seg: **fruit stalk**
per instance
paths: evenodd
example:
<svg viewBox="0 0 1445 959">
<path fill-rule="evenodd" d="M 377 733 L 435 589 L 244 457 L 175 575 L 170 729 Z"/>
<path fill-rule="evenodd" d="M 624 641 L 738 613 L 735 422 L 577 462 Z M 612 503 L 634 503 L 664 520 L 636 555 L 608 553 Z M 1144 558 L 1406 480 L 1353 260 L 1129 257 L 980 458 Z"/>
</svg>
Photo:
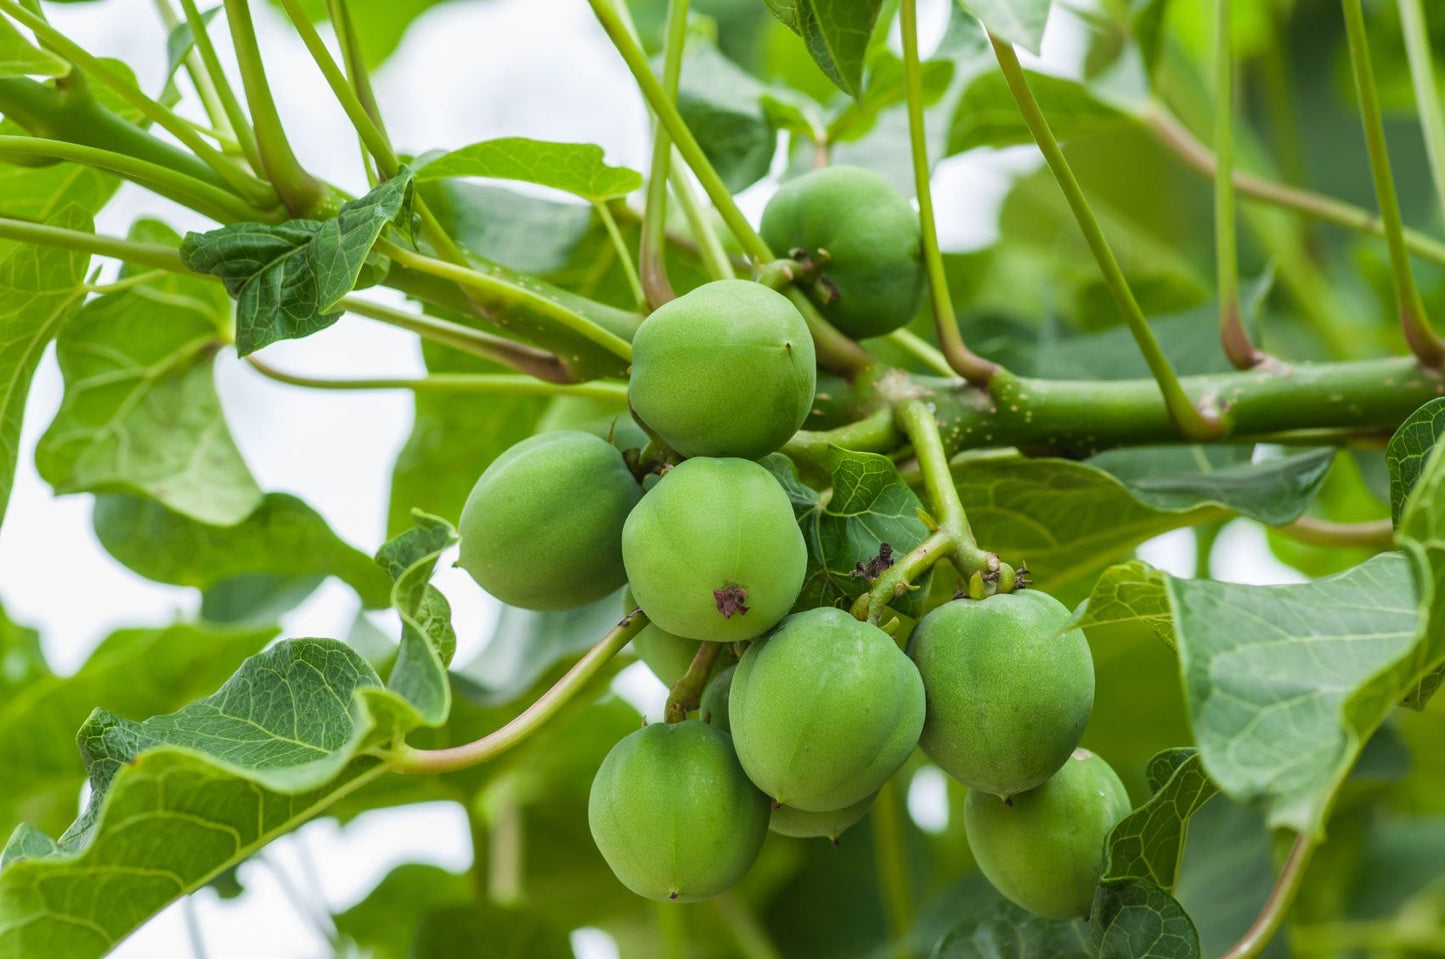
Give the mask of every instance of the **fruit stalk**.
<svg viewBox="0 0 1445 959">
<path fill-rule="evenodd" d="M 574 698 L 631 639 L 648 624 L 647 617 L 638 609 L 628 614 L 594 646 L 555 684 L 512 721 L 480 739 L 454 747 L 433 750 L 419 749 L 402 744 L 394 750 L 380 754 L 391 771 L 405 773 L 441 773 L 466 769 L 486 761 L 519 744 L 543 726 Z"/>
<path fill-rule="evenodd" d="M 949 553 L 957 563 L 961 574 L 966 578 L 975 573 L 997 573 L 998 558 L 978 547 L 951 474 L 938 423 L 931 408 L 922 399 L 906 399 L 898 405 L 896 413 L 899 426 L 911 441 L 921 470 L 926 492 L 935 511 L 939 531 L 947 536 Z"/>
<path fill-rule="evenodd" d="M 1279 929 L 1295 898 L 1316 845 L 1308 836 L 1301 834 L 1296 839 L 1262 910 L 1246 932 L 1231 948 L 1221 955 L 1220 959 L 1253 959 L 1265 949 Z"/>
<path fill-rule="evenodd" d="M 664 712 L 664 718 L 669 724 L 684 721 L 688 713 L 697 709 L 716 660 L 722 647 L 721 643 L 704 641 L 700 645 L 687 671 L 670 689 Z"/>
</svg>

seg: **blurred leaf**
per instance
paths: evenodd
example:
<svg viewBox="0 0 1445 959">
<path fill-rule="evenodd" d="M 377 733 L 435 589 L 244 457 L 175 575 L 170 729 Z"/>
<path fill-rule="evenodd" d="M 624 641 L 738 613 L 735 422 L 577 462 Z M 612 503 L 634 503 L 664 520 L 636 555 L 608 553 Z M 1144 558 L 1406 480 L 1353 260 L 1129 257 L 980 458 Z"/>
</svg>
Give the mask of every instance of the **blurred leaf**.
<svg viewBox="0 0 1445 959">
<path fill-rule="evenodd" d="M 812 58 L 835 85 L 856 99 L 861 93 L 864 62 L 883 0 L 765 0 L 776 17 L 803 39 Z"/>
<path fill-rule="evenodd" d="M 606 165 L 602 148 L 593 144 L 567 143 L 508 137 L 471 144 L 428 161 L 416 171 L 416 179 L 420 181 L 459 177 L 480 177 L 521 181 L 560 190 L 591 201 L 601 201 L 626 195 L 641 188 L 643 175 L 631 169 Z"/>
<path fill-rule="evenodd" d="M 978 914 L 962 921 L 940 940 L 933 953 L 933 959 L 1022 959 L 1036 957 L 1054 959 L 1091 959 L 1097 954 L 1089 939 L 1088 927 L 1080 920 L 1064 921 L 1040 918 L 1007 901 L 998 900 Z"/>
<path fill-rule="evenodd" d="M 770 469 L 787 490 L 808 547 L 808 571 L 794 610 L 825 606 L 848 606 L 868 589 L 869 578 L 855 575 L 856 569 L 880 558 L 880 548 L 887 543 L 894 557 L 900 557 L 927 539 L 928 531 L 918 516 L 923 504 L 901 478 L 892 462 L 883 456 L 830 446 L 827 453 L 832 485 L 831 496 L 826 499 L 798 481 L 795 466 L 779 453 L 764 458 L 762 464 Z M 928 593 L 925 587 L 899 598 L 891 606 L 902 615 L 917 616 Z"/>
<path fill-rule="evenodd" d="M 1204 955 L 1218 956 L 1234 945 L 1254 921 L 1275 882 L 1275 866 L 1271 850 L 1271 834 L 1259 811 L 1230 802 L 1225 796 L 1216 796 L 1192 816 L 1181 871 L 1173 894 L 1194 923 Z M 1264 959 L 1280 959 L 1290 954 L 1286 936 L 1277 936 L 1261 954 Z"/>
<path fill-rule="evenodd" d="M 88 254 L 36 244 L 23 244 L 0 241 L 0 289 L 7 293 L 0 301 L 0 381 L 7 385 L 0 397 L 0 520 L 4 514 L 12 488 L 26 398 L 34 372 L 46 347 L 85 297 L 81 287 L 90 258 Z M 47 225 L 89 232 L 92 228 L 89 214 L 80 206 L 66 202 L 57 213 L 46 215 Z M 0 209 L 9 208 L 11 199 L 0 192 Z"/>
<path fill-rule="evenodd" d="M 348 0 L 346 5 L 364 62 L 370 68 L 376 68 L 386 61 L 396 50 L 412 23 L 428 10 L 444 0 Z M 313 23 L 321 24 L 328 19 L 326 0 L 301 0 L 301 7 Z"/>
<path fill-rule="evenodd" d="M 221 581 L 203 590 L 200 614 L 203 619 L 217 623 L 272 622 L 301 604 L 325 581 L 326 575 L 299 576 L 271 573 L 244 573 Z"/>
<path fill-rule="evenodd" d="M 990 32 L 1037 55 L 1040 51 L 1041 41 L 1052 0 L 958 0 L 961 7 L 979 18 Z"/>
<path fill-rule="evenodd" d="M 334 916 L 337 931 L 374 959 L 414 959 L 412 944 L 421 926 L 434 912 L 456 906 L 474 905 L 475 887 L 471 877 L 428 864 L 410 863 L 395 867 L 357 904 Z"/>
<path fill-rule="evenodd" d="M 438 910 L 430 915 L 418 931 L 408 959 L 451 959 L 462 955 L 526 957 L 530 959 L 570 959 L 573 955 L 567 930 L 557 928 L 523 911 L 507 909 L 487 902 L 481 902 Z"/>
<path fill-rule="evenodd" d="M 762 102 L 769 89 L 718 51 L 711 39 L 693 32 L 689 36 L 685 48 L 677 98 L 678 110 L 730 192 L 739 192 L 767 175 L 777 146 L 777 132 Z"/>
<path fill-rule="evenodd" d="M 250 516 L 234 526 L 212 526 L 184 517 L 155 502 L 121 494 L 96 496 L 93 520 L 97 538 L 113 557 L 139 574 L 154 581 L 209 590 L 236 578 L 262 574 L 285 577 L 289 583 L 333 574 L 354 588 L 368 607 L 380 607 L 389 604 L 388 577 L 364 554 L 339 539 L 319 514 L 301 500 L 286 494 L 270 493 Z"/>
<path fill-rule="evenodd" d="M 56 352 L 66 387 L 59 411 L 35 450 L 37 471 L 61 494 L 80 492 L 124 492 L 147 496 L 198 521 L 222 526 L 240 522 L 258 506 L 263 495 L 242 459 L 224 419 L 212 372 L 213 356 L 226 340 L 231 317 L 229 300 L 216 284 L 192 277 L 168 273 L 90 300 L 60 333 Z M 158 221 L 141 220 L 129 233 L 133 241 L 175 245 L 180 237 Z M 137 270 L 125 269 L 121 278 L 135 277 Z"/>
<path fill-rule="evenodd" d="M 166 41 L 167 61 L 166 78 L 172 78 L 182 63 L 195 47 L 196 39 L 188 20 L 182 19 L 169 33 Z M 199 13 L 203 25 L 208 25 L 222 9 L 219 5 Z"/>
<path fill-rule="evenodd" d="M 1001 71 L 979 73 L 966 87 L 954 110 L 949 126 L 947 154 L 953 155 L 980 147 L 999 147 L 1034 143 L 1033 139 Z M 1128 111 L 1101 98 L 1082 82 L 1035 71 L 1025 71 L 1030 87 L 1057 139 L 1061 142 L 1082 136 L 1106 132 L 1138 122 Z"/>
<path fill-rule="evenodd" d="M 4 609 L 0 607 L 0 696 L 7 697 L 36 681 L 51 677 L 52 673 L 44 653 L 37 630 L 14 622 Z"/>
<path fill-rule="evenodd" d="M 1445 396 L 1427 402 L 1408 417 L 1395 432 L 1386 448 L 1386 462 L 1389 470 L 1391 511 L 1396 527 L 1400 524 L 1406 501 L 1417 481 L 1428 457 L 1440 438 L 1445 435 Z"/>
<path fill-rule="evenodd" d="M 445 230 L 470 251 L 519 271 L 541 275 L 564 268 L 574 249 L 583 241 L 596 214 L 594 208 L 579 203 L 524 194 L 503 186 L 463 181 L 423 181 L 416 188 Z"/>
<path fill-rule="evenodd" d="M 178 624 L 165 628 L 120 630 L 103 639 L 76 673 L 68 676 L 34 675 L 24 687 L 14 690 L 0 705 L 0 832 L 7 834 L 22 822 L 56 833 L 74 818 L 79 791 L 87 775 L 80 755 L 69 747 L 76 731 L 96 706 L 126 715 L 144 716 L 177 708 L 196 697 L 212 692 L 247 658 L 277 634 L 274 627 L 225 628 L 194 624 Z"/>
<path fill-rule="evenodd" d="M 826 138 L 832 142 L 856 138 L 868 130 L 881 111 L 905 101 L 905 81 L 903 61 L 885 46 L 879 46 L 869 56 L 864 88 L 857 99 L 849 102 L 827 125 Z M 920 73 L 922 100 L 925 105 L 936 103 L 945 93 L 953 80 L 955 68 L 953 63 L 947 60 L 931 59 L 921 64 Z"/>
<path fill-rule="evenodd" d="M 239 222 L 205 233 L 187 233 L 179 252 L 190 270 L 220 277 L 236 301 L 236 346 L 241 357 L 279 340 L 305 337 L 331 326 L 343 314 L 337 304 L 356 287 L 372 249 L 386 227 L 393 225 L 406 232 L 410 227 L 412 176 L 406 169 L 362 197 L 343 204 L 336 217 L 325 220 L 294 219 L 278 225 Z"/>
<path fill-rule="evenodd" d="M 1434 664 L 1404 696 L 1405 705 L 1416 709 L 1423 708 L 1445 679 L 1445 611 L 1445 442 L 1437 441 L 1406 500 L 1397 531 L 1397 539 L 1411 554 L 1421 585 L 1422 599 L 1428 618 L 1417 659 Z"/>
<path fill-rule="evenodd" d="M 0 18 L 0 77 L 32 76 L 53 77 L 67 76 L 71 68 L 69 63 L 56 55 L 34 47 L 9 19 Z"/>
</svg>

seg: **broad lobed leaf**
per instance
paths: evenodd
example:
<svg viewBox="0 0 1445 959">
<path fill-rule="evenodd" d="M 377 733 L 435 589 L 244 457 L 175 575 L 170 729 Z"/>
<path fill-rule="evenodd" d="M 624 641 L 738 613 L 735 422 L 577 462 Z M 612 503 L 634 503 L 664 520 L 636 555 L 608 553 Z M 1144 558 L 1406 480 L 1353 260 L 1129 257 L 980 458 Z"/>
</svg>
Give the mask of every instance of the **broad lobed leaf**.
<svg viewBox="0 0 1445 959">
<path fill-rule="evenodd" d="M 642 188 L 642 174 L 628 168 L 610 166 L 604 162 L 604 149 L 593 144 L 556 142 L 517 137 L 506 137 L 471 144 L 429 160 L 416 171 L 416 181 L 461 177 L 479 177 L 520 181 L 560 190 L 590 201 L 598 202 L 626 195 Z"/>
<path fill-rule="evenodd" d="M 30 76 L 53 77 L 67 76 L 71 68 L 69 63 L 56 55 L 32 45 L 9 19 L 0 18 L 0 77 Z"/>
<path fill-rule="evenodd" d="M 1041 42 L 1052 0 L 958 0 L 960 7 L 978 17 L 990 32 L 1005 40 L 1019 45 L 1037 55 L 1040 51 Z"/>
</svg>

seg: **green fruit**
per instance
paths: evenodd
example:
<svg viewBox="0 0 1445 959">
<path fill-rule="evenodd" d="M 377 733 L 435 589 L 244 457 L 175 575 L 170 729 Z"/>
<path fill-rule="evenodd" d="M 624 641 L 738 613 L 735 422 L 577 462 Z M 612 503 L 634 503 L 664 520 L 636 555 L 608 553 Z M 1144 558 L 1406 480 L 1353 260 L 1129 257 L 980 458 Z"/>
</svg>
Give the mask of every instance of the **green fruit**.
<svg viewBox="0 0 1445 959">
<path fill-rule="evenodd" d="M 775 807 L 770 816 L 769 829 L 773 832 L 796 838 L 827 838 L 836 844 L 840 835 L 864 817 L 877 797 L 876 791 L 857 803 L 836 811 L 811 812 L 784 805 Z"/>
<path fill-rule="evenodd" d="M 647 445 L 648 437 L 631 417 L 624 399 L 613 401 L 589 397 L 563 395 L 552 399 L 537 424 L 535 433 L 563 430 L 576 430 L 591 433 L 609 441 L 620 450 L 641 449 Z"/>
<path fill-rule="evenodd" d="M 917 744 L 925 713 L 924 688 L 916 668 L 884 631 L 830 606 L 791 615 L 772 633 L 751 645 L 740 660 L 730 691 L 729 718 L 739 758 L 752 781 L 779 803 L 812 812 L 841 810 L 876 792 L 901 766 Z"/>
<path fill-rule="evenodd" d="M 768 829 L 769 801 L 745 776 L 727 734 L 697 720 L 671 724 L 652 724 L 625 737 L 607 754 L 593 782 L 588 803 L 589 825 L 597 847 L 619 880 L 633 892 L 654 900 L 696 901 L 722 892 L 739 880 L 755 861 Z"/>
<path fill-rule="evenodd" d="M 629 514 L 621 537 L 628 582 L 642 610 L 663 630 L 688 639 L 727 642 L 749 639 L 769 629 L 787 614 L 802 587 L 807 559 L 806 547 L 785 491 L 765 468 L 747 460 L 699 458 L 685 461 L 669 471 Z"/>
<path fill-rule="evenodd" d="M 1039 787 L 1006 800 L 980 790 L 969 790 L 965 802 L 965 830 L 973 855 L 986 878 L 1010 901 L 1043 917 L 1061 919 L 1088 916 L 1109 830 L 1132 808 L 1123 785 L 1108 763 L 1086 750 L 1078 748 L 1055 775 Z"/>
<path fill-rule="evenodd" d="M 628 397 L 639 418 L 683 456 L 723 456 L 755 459 L 780 448 L 800 427 L 812 406 L 816 377 L 814 344 L 800 312 L 782 295 L 760 284 L 741 279 L 710 282 L 660 307 L 644 320 L 635 334 Z"/>
<path fill-rule="evenodd" d="M 631 641 L 634 652 L 664 685 L 670 687 L 686 673 L 696 655 L 701 642 L 676 636 L 649 622 Z M 623 614 L 627 614 L 638 607 L 630 587 L 623 592 Z"/>
<path fill-rule="evenodd" d="M 1069 610 L 1046 593 L 1029 589 L 976 600 L 959 599 L 937 608 L 919 621 L 908 647 L 922 677 L 929 705 L 920 744 L 927 755 L 946 772 L 970 787 L 1006 797 L 1036 787 L 1062 766 L 1079 742 L 1093 707 L 1094 673 L 1088 643 L 1081 629 L 1062 631 L 1072 617 Z"/>
<path fill-rule="evenodd" d="M 488 466 L 469 495 L 459 520 L 460 554 L 458 565 L 467 570 L 482 588 L 506 604 L 536 610 L 560 610 L 579 607 L 606 597 L 626 581 L 620 555 L 623 523 L 643 494 L 617 449 L 595 435 L 571 430 L 539 434 L 515 444 Z"/>
<path fill-rule="evenodd" d="M 698 716 L 705 722 L 725 732 L 730 732 L 730 717 L 728 707 L 731 686 L 736 670 L 735 664 L 720 671 L 712 679 L 701 697 Z"/>
<path fill-rule="evenodd" d="M 905 325 L 918 311 L 925 286 L 919 217 L 909 202 L 878 174 L 858 167 L 832 166 L 805 174 L 783 185 L 766 206 L 761 223 L 761 235 L 779 257 L 798 249 L 817 262 L 826 256 L 821 285 L 837 295 L 828 303 L 813 290 L 809 292 L 825 318 L 854 339 L 884 335 Z"/>
</svg>

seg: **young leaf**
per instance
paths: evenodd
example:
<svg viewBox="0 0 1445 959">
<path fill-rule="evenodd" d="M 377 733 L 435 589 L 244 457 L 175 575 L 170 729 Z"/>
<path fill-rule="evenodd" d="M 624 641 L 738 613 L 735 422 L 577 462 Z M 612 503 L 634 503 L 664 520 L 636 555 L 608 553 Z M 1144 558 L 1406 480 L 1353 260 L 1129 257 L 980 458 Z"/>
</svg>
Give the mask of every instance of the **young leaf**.
<svg viewBox="0 0 1445 959">
<path fill-rule="evenodd" d="M 1079 607 L 1070 623 L 1071 627 L 1084 628 L 1139 623 L 1171 649 L 1176 645 L 1172 612 L 1166 591 L 1167 575 L 1137 559 L 1127 563 L 1107 569 L 1096 582 L 1086 602 Z"/>
<path fill-rule="evenodd" d="M 1192 921 L 1181 905 L 1171 896 L 1148 880 L 1129 878 L 1101 886 L 1097 892 L 1090 918 L 1090 931 L 1098 950 L 1099 959 L 1199 959 L 1201 952 L 1199 937 Z"/>
<path fill-rule="evenodd" d="M 1167 750 L 1150 760 L 1148 775 L 1157 788 L 1152 797 L 1113 827 L 1107 840 L 1105 862 L 1100 881 L 1104 885 L 1129 878 L 1145 878 L 1163 891 L 1172 891 L 1176 883 L 1189 819 L 1195 811 L 1217 793 L 1217 788 L 1206 775 L 1196 751 L 1188 748 Z"/>
<path fill-rule="evenodd" d="M 978 17 L 988 31 L 1002 39 L 1021 46 L 1037 56 L 1040 52 L 1042 38 L 1052 0 L 958 0 L 960 7 Z"/>
<path fill-rule="evenodd" d="M 1390 478 L 1390 496 L 1392 517 L 1395 525 L 1399 526 L 1406 501 L 1417 481 L 1427 458 L 1439 439 L 1445 435 L 1445 397 L 1439 397 L 1426 403 L 1412 413 L 1395 432 L 1386 448 L 1386 461 Z"/>
<path fill-rule="evenodd" d="M 166 78 L 171 79 L 195 46 L 196 39 L 188 20 L 181 20 L 170 32 L 166 40 L 167 62 Z M 208 25 L 222 9 L 219 5 L 200 13 L 200 18 L 204 26 Z"/>
<path fill-rule="evenodd" d="M 1407 691 L 1403 704 L 1422 710 L 1445 679 L 1445 612 L 1445 440 L 1437 439 L 1407 499 L 1401 516 L 1397 536 L 1410 554 L 1423 585 L 1424 601 L 1428 605 L 1429 620 L 1419 655 L 1424 661 L 1436 664 L 1436 668 L 1426 673 L 1415 687 Z"/>
<path fill-rule="evenodd" d="M 833 493 L 826 501 L 798 481 L 794 464 L 780 454 L 772 454 L 760 461 L 774 473 L 789 493 L 808 548 L 808 569 L 795 610 L 825 605 L 845 606 L 867 591 L 871 579 L 889 565 L 886 560 L 879 564 L 882 547 L 886 543 L 895 559 L 913 549 L 929 535 L 918 514 L 923 505 L 899 475 L 895 466 L 884 456 L 830 447 L 828 457 Z M 904 615 L 917 615 L 928 592 L 925 587 L 899 598 L 890 605 Z"/>
<path fill-rule="evenodd" d="M 49 77 L 63 77 L 69 73 L 71 67 L 68 62 L 47 51 L 39 49 L 31 44 L 9 19 L 0 16 L 0 77 L 32 76 Z"/>
<path fill-rule="evenodd" d="M 850 96 L 857 98 L 862 93 L 862 74 L 871 36 L 883 4 L 881 0 L 766 0 L 770 9 L 779 20 L 803 39 L 810 55 L 832 82 Z"/>
<path fill-rule="evenodd" d="M 49 246 L 0 242 L 0 289 L 6 292 L 0 299 L 0 382 L 7 385 L 0 397 L 0 520 L 4 514 L 12 487 L 25 402 L 31 379 L 46 347 L 85 296 L 81 287 L 90 255 Z M 90 215 L 78 205 L 67 204 L 46 221 L 51 225 L 68 229 L 90 231 Z M 0 209 L 7 205 L 0 199 Z"/>
<path fill-rule="evenodd" d="M 415 172 L 417 182 L 456 177 L 481 177 L 526 182 L 563 191 L 587 200 L 599 202 L 629 194 L 642 187 L 642 174 L 628 168 L 610 166 L 605 163 L 603 148 L 592 144 L 552 142 L 518 137 L 507 137 L 471 144 L 428 161 Z"/>
<path fill-rule="evenodd" d="M 444 595 L 429 583 L 440 554 L 457 541 L 456 532 L 447 521 L 414 510 L 414 526 L 386 543 L 377 554 L 376 561 L 394 580 L 390 601 L 402 619 L 403 627 L 397 658 L 386 686 L 418 709 L 416 725 L 438 726 L 445 720 L 451 706 L 451 689 L 445 672 L 457 645 L 452 623 L 450 606 Z"/>
<path fill-rule="evenodd" d="M 64 329 L 57 341 L 57 356 L 67 385 L 60 409 L 36 448 L 36 469 L 60 493 L 115 491 L 144 495 L 199 521 L 222 526 L 240 522 L 260 504 L 262 494 L 227 429 L 213 377 L 213 357 L 227 336 L 231 312 L 229 298 L 213 283 L 167 272 L 151 280 L 90 300 Z M 132 240 L 174 245 L 180 237 L 157 221 L 141 221 L 130 231 Z"/>
<path fill-rule="evenodd" d="M 93 519 L 96 536 L 111 555 L 137 573 L 155 581 L 209 590 L 260 574 L 283 577 L 290 583 L 333 574 L 355 589 L 366 606 L 374 608 L 389 605 L 389 577 L 364 554 L 339 539 L 317 512 L 300 500 L 287 494 L 267 494 L 257 509 L 237 525 L 225 526 L 208 525 L 174 512 L 153 501 L 116 493 L 97 496 Z"/>
<path fill-rule="evenodd" d="M 1034 142 L 1002 74 L 996 70 L 981 73 L 970 82 L 957 102 L 949 127 L 947 155 L 954 155 L 979 147 L 1003 147 Z M 1127 110 L 1105 100 L 1080 81 L 1026 70 L 1030 86 L 1055 135 L 1060 141 L 1121 128 L 1137 122 Z"/>
<path fill-rule="evenodd" d="M 85 780 L 86 768 L 76 751 L 56 745 L 71 742 L 74 732 L 97 705 L 124 715 L 144 716 L 172 710 L 218 687 L 243 661 L 276 635 L 274 627 L 229 628 L 181 623 L 162 629 L 121 629 L 104 639 L 80 668 L 68 677 L 36 673 L 24 687 L 16 687 L 0 704 L 0 833 L 8 834 L 23 820 L 47 832 L 59 832 L 74 818 L 77 793 Z"/>
<path fill-rule="evenodd" d="M 364 196 L 343 205 L 335 218 L 322 221 L 299 219 L 280 224 L 238 223 L 205 233 L 188 233 L 179 250 L 190 270 L 220 277 L 236 302 L 236 346 L 242 357 L 279 340 L 305 337 L 332 325 L 342 315 L 336 304 L 356 287 L 373 246 L 388 225 L 409 229 L 412 188 L 412 174 L 405 169 Z"/>
</svg>

